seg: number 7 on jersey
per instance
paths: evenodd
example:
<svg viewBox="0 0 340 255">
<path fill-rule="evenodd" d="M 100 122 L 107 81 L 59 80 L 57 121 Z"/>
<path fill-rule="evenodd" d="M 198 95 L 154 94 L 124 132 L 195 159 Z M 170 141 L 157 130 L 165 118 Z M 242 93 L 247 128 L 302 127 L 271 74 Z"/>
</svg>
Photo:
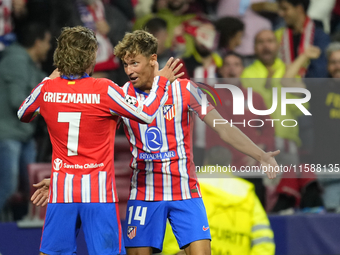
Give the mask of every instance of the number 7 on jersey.
<svg viewBox="0 0 340 255">
<path fill-rule="evenodd" d="M 67 122 L 69 123 L 68 136 L 67 146 L 68 152 L 68 156 L 73 156 L 78 155 L 78 150 L 77 152 L 78 147 L 79 135 L 80 120 L 81 116 L 81 112 L 59 112 L 58 115 L 58 122 L 63 123 Z"/>
</svg>

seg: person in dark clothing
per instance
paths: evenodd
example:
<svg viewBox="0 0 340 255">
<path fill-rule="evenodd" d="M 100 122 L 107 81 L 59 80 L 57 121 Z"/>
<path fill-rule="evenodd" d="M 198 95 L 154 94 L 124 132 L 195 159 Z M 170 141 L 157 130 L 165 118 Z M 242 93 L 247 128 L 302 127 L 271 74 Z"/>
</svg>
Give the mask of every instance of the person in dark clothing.
<svg viewBox="0 0 340 255">
<path fill-rule="evenodd" d="M 281 43 L 281 57 L 286 64 L 291 64 L 297 56 L 304 52 L 305 49 L 310 45 L 317 46 L 321 51 L 320 58 L 312 60 L 301 68 L 299 71 L 299 76 L 310 78 L 323 78 L 327 77 L 327 61 L 325 53 L 326 48 L 330 42 L 330 38 L 320 27 L 316 26 L 314 21 L 306 15 L 310 0 L 278 0 L 279 4 L 279 15 L 285 19 L 286 26 L 276 31 L 277 38 Z"/>
</svg>

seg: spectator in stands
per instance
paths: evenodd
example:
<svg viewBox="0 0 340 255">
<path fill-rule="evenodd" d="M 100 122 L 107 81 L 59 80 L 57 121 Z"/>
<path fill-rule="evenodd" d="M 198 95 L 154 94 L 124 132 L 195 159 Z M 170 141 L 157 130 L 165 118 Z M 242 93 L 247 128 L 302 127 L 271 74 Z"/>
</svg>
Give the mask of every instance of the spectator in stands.
<svg viewBox="0 0 340 255">
<path fill-rule="evenodd" d="M 327 77 L 327 62 L 325 52 L 325 50 L 330 41 L 329 36 L 325 34 L 322 28 L 315 26 L 315 22 L 307 16 L 307 10 L 309 6 L 309 0 L 279 0 L 279 14 L 285 19 L 286 27 L 276 30 L 276 36 L 279 42 L 281 42 L 281 47 L 280 52 L 282 60 L 287 64 L 291 64 L 297 56 L 304 52 L 309 45 L 314 45 L 320 48 L 321 54 L 319 58 L 310 61 L 310 63 L 305 64 L 299 71 L 299 75 L 303 77 L 314 78 L 318 78 Z"/>
<path fill-rule="evenodd" d="M 222 66 L 222 59 L 215 51 L 217 47 L 217 33 L 215 28 L 213 24 L 209 22 L 200 22 L 196 21 L 196 26 L 192 28 L 197 32 L 192 33 L 193 38 L 195 47 L 194 48 L 191 56 L 183 59 L 189 75 L 192 78 L 216 78 L 217 67 L 218 68 Z"/>
<path fill-rule="evenodd" d="M 125 28 L 123 21 L 119 21 L 119 25 L 113 22 L 110 24 L 105 13 L 105 9 L 111 7 L 103 4 L 102 0 L 83 0 L 79 1 L 76 1 L 76 10 L 78 11 L 82 25 L 91 29 L 96 32 L 96 36 L 98 43 L 98 49 L 95 67 L 93 77 L 102 78 L 109 78 L 116 81 L 118 76 L 117 72 L 116 72 L 119 67 L 119 60 L 114 56 L 113 51 L 113 46 L 112 42 L 116 43 L 120 40 L 110 40 L 109 34 L 111 29 L 111 25 L 115 25 L 117 29 L 120 26 Z M 119 30 L 116 29 L 116 35 L 111 35 L 117 37 L 117 34 L 119 34 Z M 121 39 L 123 36 L 123 31 L 121 31 Z M 115 20 L 116 23 L 118 20 Z"/>
<path fill-rule="evenodd" d="M 184 63 L 187 70 L 190 78 L 197 79 L 212 86 L 215 82 L 214 78 L 217 78 L 217 68 L 221 67 L 223 62 L 221 58 L 214 50 L 217 45 L 213 43 L 217 41 L 215 40 L 216 32 L 213 24 L 209 23 L 205 23 L 201 23 L 195 24 L 197 33 L 196 32 L 196 36 L 192 36 L 194 39 L 194 43 L 195 47 L 192 55 L 187 58 L 183 58 Z M 206 144 L 205 141 L 206 126 L 205 123 L 195 116 L 194 121 L 195 121 L 194 130 L 194 155 L 196 165 L 203 165 L 204 152 Z"/>
<path fill-rule="evenodd" d="M 207 16 L 208 16 L 209 20 L 216 20 L 216 14 L 217 2 L 219 1 L 213 0 L 197 0 L 193 1 L 190 1 L 190 5 L 189 10 L 195 13 L 201 13 Z"/>
<path fill-rule="evenodd" d="M 195 16 L 195 14 L 186 12 L 189 10 L 189 0 L 167 0 L 161 1 L 163 0 L 159 0 L 154 2 L 154 12 L 152 15 L 151 13 L 143 16 L 139 19 L 136 20 L 135 24 L 133 29 L 135 30 L 143 28 L 146 22 L 150 19 L 155 16 L 160 17 L 166 20 L 168 26 L 169 36 L 174 35 L 172 29 L 181 24 L 182 22 Z"/>
<path fill-rule="evenodd" d="M 136 1 L 135 5 L 134 6 L 134 12 L 137 20 L 145 16 L 149 15 L 153 12 L 155 13 L 158 11 L 157 4 L 159 2 L 161 3 L 161 7 L 160 9 L 164 8 L 162 7 L 166 8 L 167 3 L 167 0 L 163 0 L 159 1 L 155 0 L 146 0 L 142 1 Z M 155 11 L 152 10 L 155 9 Z M 154 7 L 156 8 L 153 8 Z"/>
<path fill-rule="evenodd" d="M 241 45 L 243 36 L 244 34 L 244 23 L 240 20 L 236 18 L 230 17 L 225 17 L 216 21 L 215 26 L 219 34 L 219 53 L 222 57 L 225 55 L 230 51 L 235 51 L 237 47 Z"/>
<path fill-rule="evenodd" d="M 119 9 L 123 15 L 130 20 L 134 20 L 135 17 L 134 6 L 139 1 L 133 0 L 104 0 L 102 1 L 106 4 L 110 4 L 115 7 Z"/>
<path fill-rule="evenodd" d="M 216 3 L 213 2 L 216 0 L 210 1 L 212 0 L 194 0 L 196 1 L 189 0 L 171 0 L 173 1 L 165 0 L 143 0 L 138 2 L 135 7 L 135 11 L 137 18 L 141 18 L 152 13 L 156 14 L 156 13 L 164 11 L 165 8 L 171 11 L 180 12 L 176 14 L 180 15 L 192 13 L 198 14 L 211 15 L 213 20 L 215 13 Z"/>
<path fill-rule="evenodd" d="M 332 42 L 328 47 L 326 51 L 327 56 L 328 60 L 328 69 L 329 77 L 334 78 L 340 78 L 340 65 L 339 67 L 340 61 L 340 43 L 338 42 Z"/>
<path fill-rule="evenodd" d="M 25 17 L 27 11 L 26 8 L 26 1 L 22 0 L 1 0 L 0 3 L 0 54 L 4 49 L 15 41 L 15 34 L 13 33 L 14 27 L 14 20 L 12 19 L 20 19 L 24 17 Z"/>
<path fill-rule="evenodd" d="M 218 93 L 222 101 L 222 106 L 218 103 L 215 107 L 223 118 L 233 123 L 237 123 L 236 126 L 252 140 L 256 144 L 262 149 L 272 151 L 274 150 L 274 129 L 271 124 L 271 122 L 266 120 L 270 120 L 270 116 L 268 115 L 257 116 L 250 111 L 247 104 L 248 101 L 249 103 L 247 90 L 243 87 L 239 79 L 244 69 L 242 57 L 236 53 L 230 52 L 224 57 L 223 66 L 218 71 L 220 75 L 223 79 L 219 80 L 219 84 L 231 84 L 240 88 L 244 94 L 245 111 L 243 115 L 233 115 L 233 96 L 229 90 L 225 89 L 217 89 Z M 219 146 L 226 147 L 232 154 L 232 165 L 236 167 L 239 171 L 243 166 L 249 166 L 258 165 L 256 161 L 252 158 L 239 152 L 219 139 L 217 133 L 210 129 L 206 129 L 206 149 L 208 150 L 215 146 Z M 255 191 L 263 205 L 265 202 L 265 190 L 262 182 L 262 178 L 253 178 L 248 180 L 255 185 Z M 261 95 L 254 91 L 252 95 L 252 100 L 254 108 L 260 110 L 268 110 Z M 262 121 L 262 126 L 258 121 L 252 122 L 253 119 Z"/>
<path fill-rule="evenodd" d="M 321 25 L 320 26 L 328 35 L 330 32 L 330 28 L 331 14 L 336 2 L 336 0 L 326 0 L 322 1 L 314 0 L 310 0 L 310 4 L 307 12 L 308 16 L 312 19 L 317 23 Z"/>
<path fill-rule="evenodd" d="M 28 23 L 17 32 L 18 43 L 14 43 L 5 50 L 0 65 L 0 106 L 1 110 L 0 119 L 0 162 L 0 210 L 2 209 L 6 201 L 16 190 L 18 186 L 19 174 L 22 179 L 24 186 L 26 195 L 29 194 L 28 190 L 27 165 L 35 160 L 35 145 L 32 138 L 35 128 L 34 124 L 26 124 L 20 123 L 15 115 L 16 111 L 26 97 L 31 91 L 46 75 L 38 67 L 45 59 L 50 46 L 51 34 L 44 25 L 33 23 Z"/>
<path fill-rule="evenodd" d="M 13 28 L 11 27 L 13 26 L 12 21 L 11 13 L 12 7 L 12 2 L 13 1 L 10 0 L 6 1 L 1 1 L 0 4 L 0 13 L 3 13 L 0 17 L 0 24 L 2 24 L 0 27 L 0 52 L 4 50 L 5 46 L 11 43 L 14 39 L 14 35 L 12 34 L 13 39 L 9 40 L 5 38 L 12 33 Z"/>
<path fill-rule="evenodd" d="M 145 25 L 145 29 L 157 38 L 158 43 L 157 54 L 157 60 L 159 64 L 160 68 L 164 67 L 167 61 L 173 54 L 171 50 L 172 49 L 166 48 L 166 47 L 165 43 L 168 36 L 167 28 L 167 24 L 165 20 L 161 18 L 156 17 L 149 20 Z"/>
<path fill-rule="evenodd" d="M 297 117 L 303 113 L 294 105 L 287 105 L 287 114 L 284 116 L 281 115 L 281 95 L 280 91 L 281 89 L 280 79 L 285 76 L 286 69 L 286 65 L 277 57 L 279 48 L 279 44 L 276 40 L 274 32 L 270 30 L 263 30 L 256 35 L 255 42 L 255 49 L 256 59 L 254 63 L 245 69 L 241 77 L 243 86 L 247 87 L 251 87 L 262 96 L 268 110 L 272 105 L 272 87 L 278 87 L 278 105 L 276 110 L 271 114 L 271 118 L 280 120 L 287 119 L 297 119 Z M 278 155 L 277 159 L 279 163 L 284 165 L 291 164 L 299 164 L 298 148 L 301 144 L 298 125 L 294 127 L 288 128 L 283 127 L 279 121 L 274 121 L 276 149 L 280 149 L 282 155 Z M 298 98 L 290 94 L 289 94 L 289 98 Z M 293 77 L 285 77 L 288 78 L 295 78 Z"/>
<path fill-rule="evenodd" d="M 203 226 L 203 230 L 209 227 L 211 232 L 212 241 L 211 242 L 211 255 L 225 254 L 260 255 L 275 255 L 275 245 L 273 237 L 273 232 L 266 214 L 259 200 L 254 191 L 254 186 L 250 183 L 240 178 L 229 176 L 222 178 L 206 178 L 199 173 L 200 187 L 207 213 L 209 226 Z M 231 161 L 231 153 L 224 147 L 217 147 L 209 149 L 207 160 L 207 166 L 228 166 Z M 171 230 L 170 224 L 168 224 L 166 231 L 163 247 L 163 254 L 179 254 L 180 250 L 175 238 Z"/>
<path fill-rule="evenodd" d="M 311 0 L 308 9 L 307 14 L 315 23 L 315 25 L 323 30 L 324 30 L 328 35 L 330 31 L 330 27 L 331 13 L 335 4 L 336 0 L 326 0 L 322 1 L 316 0 Z M 272 21 L 274 29 L 280 28 L 280 27 L 284 26 L 284 20 L 280 17 L 277 16 L 279 10 L 279 6 L 278 1 L 271 1 L 271 0 L 264 2 L 261 0 L 257 3 L 252 5 L 252 9 L 264 16 L 268 18 Z"/>
<path fill-rule="evenodd" d="M 326 165 L 330 169 L 340 163 L 340 152 L 339 148 L 340 140 L 339 132 L 340 128 L 340 85 L 339 81 L 340 75 L 340 42 L 335 42 L 330 44 L 326 51 L 328 60 L 328 73 L 332 79 L 313 81 L 315 80 L 308 81 L 307 86 L 312 96 L 310 101 L 314 132 L 314 151 L 312 159 L 312 163 L 321 164 L 322 166 Z M 340 188 L 340 182 L 339 178 L 328 178 L 326 179 L 320 179 L 320 181 L 324 186 L 324 200 L 326 208 L 330 210 L 340 210 L 340 204 L 339 196 Z"/>
<path fill-rule="evenodd" d="M 300 165 L 300 160 L 298 152 L 298 148 L 301 144 L 301 140 L 299 136 L 299 124 L 294 127 L 285 127 L 280 123 L 284 119 L 292 119 L 297 121 L 302 112 L 294 105 L 286 105 L 286 115 L 281 115 L 281 90 L 282 86 L 292 85 L 290 82 L 283 82 L 280 78 L 290 78 L 289 81 L 296 77 L 300 69 L 306 62 L 319 57 L 320 51 L 316 46 L 309 46 L 293 63 L 287 66 L 277 57 L 279 48 L 274 32 L 270 30 L 265 30 L 258 33 L 255 39 L 255 51 L 257 59 L 253 64 L 245 69 L 242 75 L 242 84 L 246 87 L 251 87 L 262 96 L 268 109 L 272 106 L 272 88 L 276 86 L 277 90 L 278 102 L 276 110 L 271 114 L 271 118 L 280 121 L 274 121 L 275 135 L 275 149 L 280 149 L 281 153 L 276 158 L 279 165 Z M 273 202 L 267 202 L 267 210 L 279 211 L 299 205 L 302 196 L 302 203 L 315 206 L 321 205 L 318 201 L 313 201 L 308 198 L 320 193 L 318 186 L 314 184 L 308 188 L 307 186 L 315 181 L 315 176 L 308 176 L 304 179 L 292 180 L 297 176 L 289 176 L 290 179 L 286 178 L 278 178 L 277 182 L 265 182 L 269 190 L 275 190 L 277 196 L 272 199 Z M 298 98 L 298 96 L 287 93 L 287 98 Z M 287 193 L 287 187 L 289 187 L 289 196 Z M 306 193 L 307 187 L 310 192 Z M 312 202 L 303 202 L 310 200 Z"/>
<path fill-rule="evenodd" d="M 325 54 L 325 50 L 329 42 L 329 36 L 324 33 L 322 26 L 317 26 L 315 22 L 307 15 L 307 11 L 310 5 L 310 0 L 279 0 L 279 15 L 285 19 L 286 26 L 276 31 L 277 38 L 281 44 L 280 52 L 281 58 L 285 64 L 289 65 L 294 62 L 298 56 L 303 54 L 309 46 L 313 45 L 319 48 L 321 52 L 320 56 L 305 62 L 303 66 L 300 67 L 298 74 L 299 76 L 309 78 L 323 78 L 327 77 L 327 62 Z M 301 149 L 301 153 L 305 159 L 306 158 L 310 157 L 312 147 L 307 144 L 313 140 L 311 126 L 312 126 L 311 119 L 303 115 L 299 117 L 300 130 L 301 138 L 303 142 Z"/>
<path fill-rule="evenodd" d="M 155 17 L 156 18 L 151 18 L 145 25 L 145 29 L 157 38 L 158 43 L 157 52 L 157 59 L 160 68 L 163 68 L 167 62 L 170 57 L 174 57 L 174 53 L 171 49 L 166 47 L 166 40 L 168 36 L 167 25 L 166 21 L 165 20 L 161 18 Z M 183 66 L 178 73 L 180 73 L 184 72 L 185 74 L 182 78 L 190 79 L 190 78 L 186 69 L 184 65 Z M 177 64 L 179 64 L 183 63 L 184 64 L 182 60 Z"/>
<path fill-rule="evenodd" d="M 232 51 L 230 51 L 224 56 L 222 65 L 217 71 L 219 77 L 227 79 L 229 78 L 231 79 L 235 79 L 235 81 L 238 81 L 242 74 L 244 69 L 244 65 L 243 61 L 242 56 Z"/>
<path fill-rule="evenodd" d="M 336 3 L 335 3 L 331 18 L 331 34 L 338 33 L 340 32 L 340 0 L 336 0 Z"/>
<path fill-rule="evenodd" d="M 19 2 L 23 2 L 25 3 L 24 7 L 26 8 L 22 11 L 25 15 L 21 15 L 21 18 L 15 18 L 15 28 L 22 26 L 20 25 L 25 25 L 25 23 L 30 22 L 43 23 L 44 25 L 49 27 L 51 24 L 51 19 L 53 4 L 54 0 L 16 0 Z"/>
<path fill-rule="evenodd" d="M 254 39 L 257 33 L 265 29 L 272 29 L 271 22 L 267 19 L 261 16 L 252 10 L 251 6 L 253 3 L 260 2 L 257 0 L 246 0 L 248 1 L 240 0 L 219 0 L 217 8 L 217 17 L 220 18 L 226 17 L 226 16 L 239 18 L 245 25 L 245 29 L 243 38 L 242 43 L 235 51 L 243 56 L 247 56 L 251 60 L 254 54 Z M 271 1 L 269 0 L 261 0 L 264 1 Z"/>
<path fill-rule="evenodd" d="M 52 33 L 53 37 L 59 37 L 60 33 L 62 27 L 67 26 L 71 27 L 80 25 L 88 27 L 95 31 L 99 45 L 97 59 L 97 63 L 94 76 L 106 77 L 113 80 L 119 84 L 126 82 L 126 77 L 124 73 L 119 61 L 113 54 L 113 45 L 116 45 L 123 37 L 126 32 L 131 30 L 129 21 L 119 9 L 109 4 L 105 4 L 100 0 L 59 0 L 54 2 L 52 20 Z M 50 66 L 52 67 L 53 53 L 56 45 L 53 45 L 53 49 L 49 53 Z M 52 68 L 47 72 L 51 73 L 54 69 Z"/>
<path fill-rule="evenodd" d="M 196 23 L 208 20 L 199 14 L 195 14 L 190 11 L 190 0 L 166 0 L 166 9 L 162 4 L 163 8 L 152 14 L 146 15 L 137 20 L 134 25 L 133 30 L 142 29 L 147 21 L 153 17 L 159 17 L 163 19 L 167 22 L 168 38 L 167 36 L 166 47 L 168 48 L 172 48 L 177 57 L 189 57 L 194 50 L 194 41 L 190 33 L 194 33 L 196 28 L 197 28 Z"/>
</svg>

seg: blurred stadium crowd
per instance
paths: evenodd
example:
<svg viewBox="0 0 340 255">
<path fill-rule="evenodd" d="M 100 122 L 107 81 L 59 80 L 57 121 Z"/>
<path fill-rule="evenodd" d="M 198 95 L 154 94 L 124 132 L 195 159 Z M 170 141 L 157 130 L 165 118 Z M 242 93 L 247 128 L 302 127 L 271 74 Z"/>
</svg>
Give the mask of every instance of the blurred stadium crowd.
<svg viewBox="0 0 340 255">
<path fill-rule="evenodd" d="M 257 128 L 251 128 L 247 125 L 236 125 L 258 145 L 266 151 L 280 149 L 282 153 L 277 158 L 277 164 L 303 166 L 307 164 L 320 164 L 327 167 L 339 167 L 340 151 L 338 147 L 340 143 L 340 84 L 335 78 L 340 78 L 340 0 L 131 0 L 0 0 L 0 222 L 21 220 L 28 212 L 31 189 L 27 167 L 33 163 L 48 163 L 51 159 L 51 147 L 46 126 L 41 117 L 29 125 L 20 123 L 16 116 L 20 104 L 36 85 L 53 71 L 53 52 L 62 27 L 81 25 L 93 29 L 96 33 L 99 46 L 94 76 L 110 78 L 121 86 L 128 80 L 121 63 L 114 55 L 112 49 L 127 31 L 145 28 L 158 39 L 158 60 L 160 67 L 164 66 L 168 58 L 172 56 L 181 58 L 188 79 L 203 79 L 206 83 L 216 78 L 225 79 L 245 92 L 250 86 L 254 92 L 252 97 L 254 108 L 260 110 L 270 109 L 272 102 L 272 89 L 292 86 L 309 89 L 313 98 L 305 105 L 313 116 L 306 116 L 295 107 L 288 107 L 286 116 L 282 116 L 279 108 L 269 116 L 256 116 L 247 109 L 243 116 L 235 116 L 232 112 L 232 94 L 227 91 L 221 92 L 222 105 L 215 106 L 225 119 L 240 123 L 253 119 L 291 119 L 299 121 L 297 126 L 288 128 L 276 123 L 272 127 L 271 122 Z M 250 178 L 244 183 L 211 183 L 201 185 L 204 191 L 210 186 L 232 196 L 231 201 L 241 200 L 251 204 L 259 215 L 265 215 L 261 205 L 267 213 L 291 214 L 297 211 L 314 212 L 340 212 L 340 178 L 318 178 L 317 174 L 310 172 L 287 173 L 272 181 L 262 177 Z M 209 164 L 234 165 L 239 168 L 244 165 L 249 166 L 257 164 L 253 159 L 222 143 L 213 131 L 207 130 L 197 121 L 195 129 L 195 163 L 201 166 Z M 117 139 L 115 155 L 117 174 L 121 174 L 122 182 L 116 182 L 125 191 L 120 199 L 124 202 L 127 197 L 129 177 L 126 173 L 130 158 L 129 147 L 123 133 L 118 132 L 122 139 Z M 255 234 L 262 231 L 267 238 L 265 243 L 270 243 L 271 233 L 265 233 L 268 220 L 254 214 L 248 217 L 258 218 L 258 226 L 251 226 Z M 239 189 L 234 195 L 227 185 L 244 190 L 244 195 Z M 299 98 L 300 94 L 289 94 L 289 98 Z M 123 205 L 121 211 L 123 219 L 125 215 Z"/>
</svg>

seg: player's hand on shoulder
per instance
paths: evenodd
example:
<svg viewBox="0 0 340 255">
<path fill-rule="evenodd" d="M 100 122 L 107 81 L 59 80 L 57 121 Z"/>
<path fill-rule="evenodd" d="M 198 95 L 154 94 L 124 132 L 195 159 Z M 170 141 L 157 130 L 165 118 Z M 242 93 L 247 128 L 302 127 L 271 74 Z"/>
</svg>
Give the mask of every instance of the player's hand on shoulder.
<svg viewBox="0 0 340 255">
<path fill-rule="evenodd" d="M 157 61 L 154 61 L 154 75 L 157 76 L 162 76 L 168 79 L 171 83 L 177 79 L 178 78 L 182 77 L 184 75 L 184 71 L 179 74 L 176 73 L 181 69 L 183 65 L 182 63 L 178 65 L 180 59 L 173 60 L 175 59 L 172 56 L 167 62 L 164 68 L 160 70 L 159 69 L 159 65 Z"/>
<path fill-rule="evenodd" d="M 54 79 L 58 77 L 60 77 L 60 73 L 57 68 L 50 74 L 49 78 L 52 79 Z"/>
</svg>

